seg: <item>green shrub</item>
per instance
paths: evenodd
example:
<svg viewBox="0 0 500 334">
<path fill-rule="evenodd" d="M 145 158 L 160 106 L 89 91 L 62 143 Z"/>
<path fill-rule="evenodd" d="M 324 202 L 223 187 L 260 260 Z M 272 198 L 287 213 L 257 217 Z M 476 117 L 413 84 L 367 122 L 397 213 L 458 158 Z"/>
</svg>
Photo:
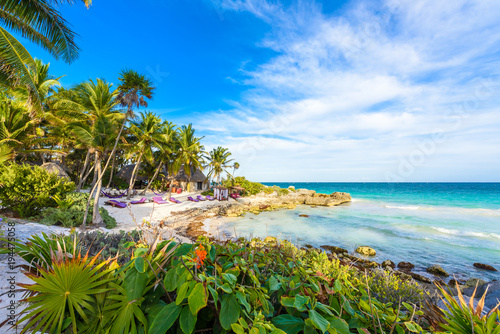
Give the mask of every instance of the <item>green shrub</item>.
<svg viewBox="0 0 500 334">
<path fill-rule="evenodd" d="M 70 193 L 66 195 L 64 200 L 59 201 L 66 203 L 72 203 L 69 207 L 47 208 L 41 212 L 40 218 L 40 222 L 47 225 L 61 225 L 65 227 L 76 227 L 82 225 L 85 210 L 89 195 L 88 193 Z M 116 219 L 109 215 L 109 212 L 104 208 L 100 206 L 99 211 L 106 227 L 106 228 L 110 229 L 117 226 Z M 91 205 L 86 223 L 90 225 L 92 218 L 93 208 Z"/>
<path fill-rule="evenodd" d="M 368 276 L 368 284 L 372 293 L 375 298 L 384 303 L 390 303 L 395 307 L 397 307 L 400 301 L 403 302 L 421 306 L 423 301 L 424 295 L 423 289 L 413 280 L 405 280 L 389 271 L 371 272 Z"/>
<path fill-rule="evenodd" d="M 59 178 L 56 174 L 49 172 L 38 166 L 10 164 L 11 165 L 0 165 L 0 200 L 3 207 L 11 209 L 17 213 L 20 217 L 29 217 L 38 214 L 43 208 L 56 206 L 54 196 L 62 196 L 74 190 L 74 183 L 63 178 Z"/>
<path fill-rule="evenodd" d="M 336 260 L 330 261 L 324 252 L 299 250 L 289 242 L 273 239 L 214 243 L 202 237 L 194 244 L 177 244 L 172 241 L 164 241 L 148 246 L 134 240 L 122 244 L 122 235 L 111 241 L 111 236 L 83 236 L 77 246 L 84 251 L 85 244 L 99 243 L 98 249 L 110 241 L 117 251 L 120 247 L 130 250 L 122 254 L 123 261 L 75 257 L 68 259 L 60 251 L 56 252 L 50 265 L 55 269 L 49 270 L 39 278 L 33 277 L 35 284 L 24 286 L 30 296 L 27 300 L 31 305 L 24 319 L 51 327 L 65 324 L 64 331 L 127 333 L 189 333 L 200 332 L 223 333 L 292 333 L 385 333 L 424 332 L 415 321 L 422 312 L 415 310 L 400 310 L 374 299 L 370 294 L 366 282 L 354 269 L 342 265 Z M 67 291 L 82 291 L 76 298 L 86 300 L 79 312 L 72 312 L 71 306 L 55 308 L 55 300 L 61 300 L 60 288 L 50 289 L 50 282 L 71 283 Z M 74 275 L 79 272 L 83 275 L 103 278 L 98 282 L 94 280 L 95 291 L 88 289 L 87 283 L 75 280 Z M 87 274 L 86 269 L 93 267 L 93 275 Z M 33 326 L 32 331 L 40 329 Z"/>
</svg>

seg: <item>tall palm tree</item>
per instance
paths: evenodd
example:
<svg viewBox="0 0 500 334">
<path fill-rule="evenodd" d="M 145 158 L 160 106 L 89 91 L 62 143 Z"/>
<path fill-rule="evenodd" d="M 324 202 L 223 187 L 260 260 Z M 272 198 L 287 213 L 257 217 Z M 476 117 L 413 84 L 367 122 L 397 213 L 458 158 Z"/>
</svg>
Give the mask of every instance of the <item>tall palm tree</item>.
<svg viewBox="0 0 500 334">
<path fill-rule="evenodd" d="M 42 110 L 42 103 L 37 91 L 33 73 L 28 69 L 36 67 L 36 62 L 25 48 L 8 30 L 19 34 L 48 51 L 54 58 L 63 60 L 69 64 L 78 57 L 79 50 L 75 42 L 75 33 L 70 29 L 68 24 L 56 9 L 56 5 L 65 3 L 72 4 L 74 0 L 31 0 L 27 1 L 11 0 L 0 0 L 0 81 L 5 82 L 12 87 L 17 86 L 27 87 L 29 94 L 29 107 L 34 111 Z M 92 0 L 83 0 L 88 9 Z"/>
<path fill-rule="evenodd" d="M 11 101 L 5 98 L 3 98 L 0 102 L 0 163 L 9 160 L 13 160 L 17 154 L 17 151 L 30 143 L 32 130 L 34 129 L 35 121 L 29 117 L 27 112 L 24 108 L 13 106 Z"/>
<path fill-rule="evenodd" d="M 156 153 L 157 166 L 154 174 L 148 182 L 146 187 L 142 193 L 145 194 L 151 187 L 153 182 L 157 177 L 160 172 L 165 165 L 167 171 L 172 168 L 170 167 L 173 155 L 177 146 L 178 136 L 177 128 L 172 122 L 164 121 L 162 125 L 161 133 L 163 138 L 159 144 L 158 150 Z"/>
<path fill-rule="evenodd" d="M 129 130 L 131 134 L 133 144 L 131 146 L 131 151 L 136 157 L 136 163 L 131 176 L 129 186 L 127 197 L 129 200 L 132 195 L 134 184 L 139 171 L 142 160 L 144 158 L 149 161 L 152 161 L 153 157 L 152 147 L 159 148 L 165 139 L 162 132 L 162 122 L 161 118 L 151 112 L 141 112 L 141 116 L 139 120 L 131 123 Z"/>
<path fill-rule="evenodd" d="M 223 172 L 225 172 L 230 175 L 226 168 L 234 167 L 229 163 L 235 160 L 230 159 L 231 154 L 227 148 L 223 148 L 219 146 L 211 151 L 209 153 L 208 158 L 207 156 L 209 162 L 207 166 L 209 170 L 207 177 L 213 177 L 217 179 L 217 183 L 220 184 L 220 179 Z"/>
<path fill-rule="evenodd" d="M 71 127 L 81 147 L 85 147 L 89 150 L 93 150 L 95 157 L 95 170 L 98 176 L 94 185 L 91 190 L 86 210 L 84 215 L 83 224 L 85 224 L 92 196 L 94 196 L 94 207 L 92 223 L 97 225 L 102 224 L 102 219 L 99 214 L 98 209 L 98 200 L 102 182 L 103 169 L 101 167 L 102 160 L 111 145 L 107 145 L 111 139 L 114 141 L 117 135 L 116 131 L 117 127 L 116 122 L 122 120 L 124 115 L 117 110 L 118 104 L 117 97 L 118 91 L 112 89 L 112 84 L 98 78 L 95 82 L 92 80 L 79 84 L 71 91 L 67 91 L 61 95 L 56 105 L 60 112 L 65 112 L 72 113 L 73 117 L 80 120 L 71 126 Z M 106 140 L 100 137 L 94 140 L 92 134 L 99 130 L 106 131 Z M 106 119 L 112 115 L 113 122 Z M 111 123 L 114 128 L 107 128 Z M 105 165 L 104 170 L 108 167 Z M 98 148 L 95 144 L 99 144 Z"/>
<path fill-rule="evenodd" d="M 178 143 L 179 145 L 176 160 L 173 167 L 173 176 L 182 168 L 188 177 L 188 187 L 187 191 L 190 191 L 191 178 L 194 172 L 202 167 L 203 156 L 202 158 L 203 151 L 203 147 L 201 144 L 201 138 L 195 137 L 195 131 L 192 127 L 192 123 L 187 126 L 183 125 L 179 132 L 179 139 Z"/>
</svg>

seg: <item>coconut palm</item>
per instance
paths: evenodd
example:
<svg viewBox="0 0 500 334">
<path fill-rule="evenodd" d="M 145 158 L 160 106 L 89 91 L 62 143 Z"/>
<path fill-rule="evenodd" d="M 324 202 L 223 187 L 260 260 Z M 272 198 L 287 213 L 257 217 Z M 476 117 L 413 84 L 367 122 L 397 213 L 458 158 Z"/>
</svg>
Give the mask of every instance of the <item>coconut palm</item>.
<svg viewBox="0 0 500 334">
<path fill-rule="evenodd" d="M 161 118 L 151 112 L 141 112 L 140 120 L 131 122 L 129 130 L 131 134 L 131 141 L 130 151 L 135 157 L 136 162 L 130 180 L 127 197 L 129 200 L 132 195 L 135 182 L 143 158 L 151 162 L 153 159 L 153 147 L 159 148 L 165 140 L 162 130 L 162 122 Z"/>
<path fill-rule="evenodd" d="M 231 162 L 235 160 L 230 159 L 231 153 L 225 148 L 219 146 L 211 151 L 210 150 L 209 154 L 207 158 L 209 162 L 207 166 L 209 170 L 207 177 L 212 177 L 217 179 L 217 183 L 220 184 L 220 180 L 222 173 L 226 172 L 229 176 L 230 175 L 226 168 L 234 167 L 234 165 L 230 165 Z"/>
<path fill-rule="evenodd" d="M 13 160 L 17 154 L 17 151 L 29 144 L 32 131 L 30 130 L 34 129 L 35 121 L 29 118 L 27 111 L 24 108 L 13 106 L 11 101 L 7 99 L 0 100 L 0 163 L 9 160 Z"/>
<path fill-rule="evenodd" d="M 195 130 L 193 129 L 191 123 L 187 126 L 182 126 L 179 132 L 179 136 L 177 156 L 172 169 L 172 175 L 175 175 L 182 167 L 188 178 L 188 187 L 187 191 L 190 191 L 191 177 L 196 170 L 202 168 L 203 156 L 202 158 L 203 151 L 203 147 L 201 144 L 201 138 L 195 137 Z"/>
<path fill-rule="evenodd" d="M 79 50 L 74 41 L 75 33 L 70 29 L 68 24 L 56 9 L 54 5 L 66 3 L 71 4 L 74 0 L 54 0 L 50 1 L 40 0 L 21 1 L 17 0 L 0 0 L 0 81 L 5 82 L 12 87 L 17 86 L 26 88 L 29 93 L 29 106 L 32 111 L 40 111 L 42 107 L 41 99 L 36 88 L 35 79 L 29 68 L 36 68 L 36 62 L 25 48 L 9 31 L 17 33 L 45 49 L 55 58 L 70 63 L 78 57 Z M 87 8 L 91 4 L 91 0 L 83 0 Z"/>
<path fill-rule="evenodd" d="M 97 225 L 102 224 L 102 219 L 99 214 L 98 207 L 98 200 L 100 191 L 102 184 L 102 176 L 103 172 L 101 166 L 102 159 L 111 146 L 110 140 L 114 141 L 117 135 L 116 129 L 118 125 L 116 122 L 123 120 L 124 115 L 118 112 L 117 90 L 112 90 L 112 84 L 98 78 L 95 82 L 92 80 L 77 85 L 73 90 L 64 92 L 60 96 L 58 101 L 55 105 L 61 113 L 67 112 L 72 114 L 78 121 L 71 125 L 79 146 L 93 151 L 95 156 L 95 166 L 94 170 L 97 176 L 91 190 L 84 217 L 83 223 L 85 225 L 91 198 L 94 196 L 94 206 L 92 223 Z M 100 134 L 105 134 L 105 138 L 95 131 L 106 131 Z"/>
<path fill-rule="evenodd" d="M 151 80 L 144 76 L 133 70 L 125 69 L 120 73 L 119 78 L 120 84 L 118 87 L 118 94 L 117 99 L 121 106 L 127 108 L 126 114 L 121 126 L 113 148 L 111 152 L 101 175 L 99 175 L 99 179 L 101 179 L 111 160 L 113 160 L 113 165 L 110 176 L 110 182 L 111 182 L 113 175 L 116 150 L 122 134 L 128 119 L 135 117 L 133 108 L 146 107 L 148 106 L 146 99 L 152 99 L 154 88 Z"/>
<path fill-rule="evenodd" d="M 142 194 L 144 194 L 150 189 L 152 184 L 157 177 L 160 172 L 165 165 L 167 171 L 171 168 L 171 164 L 172 158 L 177 146 L 178 134 L 176 126 L 171 122 L 165 121 L 162 125 L 161 132 L 163 137 L 161 142 L 156 153 L 157 166 L 154 174 L 150 180 L 148 181 L 147 185 Z"/>
</svg>

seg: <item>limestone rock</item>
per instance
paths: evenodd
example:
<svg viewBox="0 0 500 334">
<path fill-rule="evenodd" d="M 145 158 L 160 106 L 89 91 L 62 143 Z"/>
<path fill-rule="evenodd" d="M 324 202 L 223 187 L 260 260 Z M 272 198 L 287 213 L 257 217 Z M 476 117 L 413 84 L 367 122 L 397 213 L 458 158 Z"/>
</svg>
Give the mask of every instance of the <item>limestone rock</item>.
<svg viewBox="0 0 500 334">
<path fill-rule="evenodd" d="M 487 282 L 481 279 L 475 278 L 471 278 L 467 280 L 464 285 L 468 287 L 475 287 L 476 285 L 480 286 L 486 284 Z"/>
<path fill-rule="evenodd" d="M 393 269 L 397 266 L 390 260 L 385 260 L 387 261 L 382 262 L 382 264 L 381 264 L 383 268 L 389 267 Z"/>
<path fill-rule="evenodd" d="M 432 283 L 432 280 L 422 275 L 415 273 L 411 272 L 409 273 L 408 273 L 413 279 L 418 281 L 430 284 Z"/>
<path fill-rule="evenodd" d="M 374 256 L 376 255 L 376 251 L 372 248 L 368 246 L 360 246 L 354 251 L 357 253 L 364 255 L 370 256 Z"/>
<path fill-rule="evenodd" d="M 449 286 L 456 287 L 457 283 L 459 284 L 457 285 L 462 285 L 465 283 L 462 281 L 454 279 L 450 279 L 448 283 Z"/>
<path fill-rule="evenodd" d="M 412 263 L 408 262 L 406 262 L 402 261 L 404 262 L 399 262 L 397 266 L 398 268 L 406 270 L 410 270 L 414 268 L 415 267 Z"/>
<path fill-rule="evenodd" d="M 474 263 L 473 266 L 480 269 L 492 271 L 499 271 L 490 265 L 479 263 Z"/>
<path fill-rule="evenodd" d="M 332 253 L 340 253 L 340 254 L 344 253 L 348 253 L 348 251 L 347 250 L 340 247 L 333 246 L 327 245 L 323 245 L 319 247 Z"/>
<path fill-rule="evenodd" d="M 432 274 L 442 276 L 447 277 L 450 275 L 439 265 L 432 265 L 432 266 L 426 269 L 426 271 Z"/>
<path fill-rule="evenodd" d="M 300 214 L 299 217 L 309 217 L 309 215 L 305 214 Z"/>
</svg>

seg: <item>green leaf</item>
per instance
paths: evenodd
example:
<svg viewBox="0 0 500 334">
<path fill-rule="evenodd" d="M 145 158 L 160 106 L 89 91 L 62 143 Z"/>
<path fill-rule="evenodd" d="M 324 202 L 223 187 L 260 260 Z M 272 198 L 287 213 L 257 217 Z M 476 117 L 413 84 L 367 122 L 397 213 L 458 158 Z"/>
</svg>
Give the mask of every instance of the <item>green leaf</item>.
<svg viewBox="0 0 500 334">
<path fill-rule="evenodd" d="M 223 273 L 222 276 L 223 280 L 227 282 L 231 285 L 234 286 L 236 284 L 237 278 L 235 275 L 228 273 Z"/>
<path fill-rule="evenodd" d="M 197 283 L 193 290 L 191 292 L 188 298 L 188 303 L 192 314 L 195 315 L 199 312 L 198 311 L 207 305 L 207 299 L 206 291 L 202 283 Z"/>
<path fill-rule="evenodd" d="M 186 296 L 189 286 L 190 282 L 187 282 L 183 283 L 177 292 L 177 295 L 175 303 L 178 305 L 182 303 Z"/>
<path fill-rule="evenodd" d="M 238 298 L 240 304 L 246 307 L 247 312 L 249 312 L 251 311 L 251 307 L 249 303 L 248 303 L 246 299 L 246 295 L 242 292 L 241 291 L 237 291 L 236 293 L 236 297 Z"/>
<path fill-rule="evenodd" d="M 313 310 L 309 310 L 309 318 L 315 327 L 323 332 L 323 333 L 327 331 L 330 325 L 330 323 L 317 312 Z"/>
<path fill-rule="evenodd" d="M 127 270 L 124 280 L 123 284 L 126 291 L 127 298 L 129 302 L 140 299 L 143 295 L 143 293 L 146 287 L 148 279 L 148 275 L 145 273 L 140 273 L 135 267 L 131 267 L 131 268 Z"/>
<path fill-rule="evenodd" d="M 283 296 L 281 298 L 281 304 L 286 307 L 296 307 L 294 306 L 295 300 L 295 298 Z"/>
<path fill-rule="evenodd" d="M 209 252 L 209 257 L 212 262 L 216 261 L 215 260 L 216 252 L 215 246 L 213 245 L 211 245 L 211 248 Z"/>
<path fill-rule="evenodd" d="M 420 326 L 419 326 L 413 322 L 406 322 L 404 323 L 407 328 L 410 332 L 419 333 L 421 330 Z"/>
<path fill-rule="evenodd" d="M 218 292 L 213 288 L 209 285 L 208 287 L 207 285 L 207 287 L 210 292 L 215 303 L 215 306 L 217 310 L 218 298 Z"/>
<path fill-rule="evenodd" d="M 232 294 L 222 296 L 221 301 L 221 310 L 219 318 L 220 323 L 222 327 L 226 330 L 231 329 L 231 324 L 235 323 L 238 319 L 240 315 L 240 306 L 236 297 Z"/>
<path fill-rule="evenodd" d="M 165 334 L 170 328 L 174 323 L 179 316 L 182 308 L 174 303 L 170 303 L 162 308 L 162 309 L 157 315 L 151 324 L 149 331 L 149 334 Z"/>
<path fill-rule="evenodd" d="M 289 334 L 296 334 L 300 332 L 301 332 L 304 327 L 304 321 L 300 318 L 290 315 L 286 314 L 284 315 L 280 315 L 275 317 L 271 319 L 271 322 L 278 328 L 284 331 Z"/>
<path fill-rule="evenodd" d="M 145 271 L 145 263 L 143 258 L 141 257 L 137 257 L 134 262 L 135 266 L 135 267 L 139 273 L 144 273 Z"/>
<path fill-rule="evenodd" d="M 301 311 L 305 311 L 307 309 L 303 306 L 306 304 L 311 300 L 309 299 L 311 298 L 300 295 L 296 295 L 295 298 L 294 306 L 297 310 Z"/>
<path fill-rule="evenodd" d="M 134 255 L 135 257 L 139 257 L 147 253 L 149 249 L 141 247 L 140 248 L 136 248 L 134 251 Z"/>
<path fill-rule="evenodd" d="M 231 325 L 232 330 L 237 334 L 244 334 L 245 332 L 242 326 L 236 323 L 235 323 Z"/>
<path fill-rule="evenodd" d="M 349 334 L 350 332 L 349 326 L 346 321 L 338 317 L 334 317 L 332 318 L 328 318 L 328 320 L 330 324 L 330 329 L 335 329 L 337 333 L 344 334 Z"/>
<path fill-rule="evenodd" d="M 335 279 L 334 287 L 334 291 L 336 292 L 340 292 L 342 291 L 342 287 L 341 283 L 339 279 L 337 279 L 336 281 Z"/>
<path fill-rule="evenodd" d="M 273 292 L 279 290 L 281 288 L 281 284 L 274 276 L 270 276 L 272 277 L 269 280 L 269 286 L 270 292 Z"/>
<path fill-rule="evenodd" d="M 221 286 L 219 287 L 225 292 L 229 294 L 232 293 L 232 289 L 228 283 L 225 283 Z"/>
<path fill-rule="evenodd" d="M 182 309 L 180 316 L 180 321 L 179 319 L 181 330 L 182 330 L 184 334 L 188 334 L 192 333 L 194 329 L 196 324 L 197 318 L 195 315 L 193 315 L 189 307 L 185 305 Z"/>
<path fill-rule="evenodd" d="M 169 292 L 171 292 L 177 289 L 180 276 L 179 276 L 176 271 L 176 267 L 169 269 L 165 277 L 164 281 L 165 289 Z"/>
</svg>

